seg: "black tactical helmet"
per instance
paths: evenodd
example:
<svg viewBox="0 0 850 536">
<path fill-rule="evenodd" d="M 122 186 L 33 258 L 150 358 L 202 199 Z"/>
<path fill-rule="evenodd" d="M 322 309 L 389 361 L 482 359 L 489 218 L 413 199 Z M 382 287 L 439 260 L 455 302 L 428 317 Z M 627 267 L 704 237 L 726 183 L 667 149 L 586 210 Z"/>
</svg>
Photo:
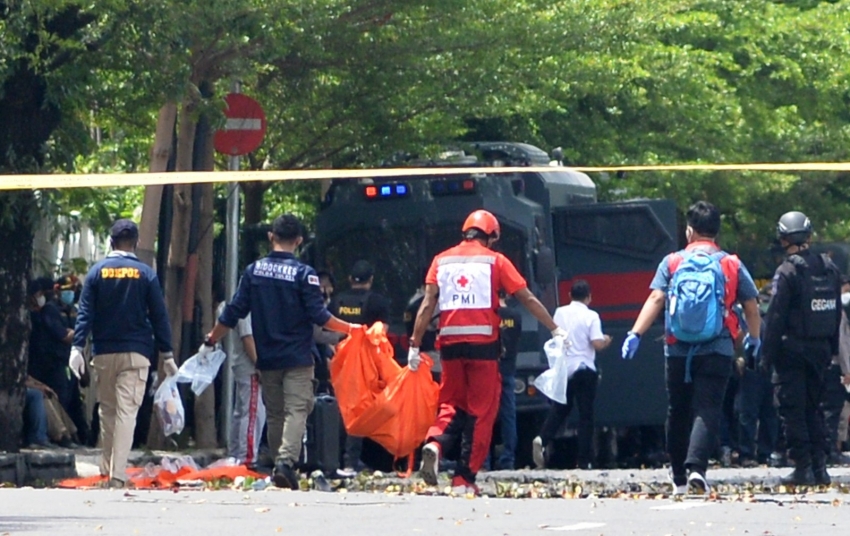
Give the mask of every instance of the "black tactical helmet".
<svg viewBox="0 0 850 536">
<path fill-rule="evenodd" d="M 810 220 L 803 212 L 794 211 L 786 213 L 780 217 L 777 226 L 777 237 L 795 245 L 800 245 L 805 243 L 810 237 L 812 233 L 812 226 Z"/>
</svg>

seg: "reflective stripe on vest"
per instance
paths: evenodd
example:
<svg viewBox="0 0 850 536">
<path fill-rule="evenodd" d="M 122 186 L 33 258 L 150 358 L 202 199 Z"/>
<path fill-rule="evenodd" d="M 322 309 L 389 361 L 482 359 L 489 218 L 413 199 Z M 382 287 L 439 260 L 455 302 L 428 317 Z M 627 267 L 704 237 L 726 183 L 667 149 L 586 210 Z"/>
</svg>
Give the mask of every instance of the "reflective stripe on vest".
<svg viewBox="0 0 850 536">
<path fill-rule="evenodd" d="M 471 326 L 447 326 L 440 329 L 440 335 L 450 336 L 455 335 L 459 336 L 462 335 L 472 335 L 491 336 L 493 333 L 493 326 L 487 325 L 473 325 Z"/>
<path fill-rule="evenodd" d="M 438 267 L 447 264 L 479 263 L 489 264 L 494 265 L 497 257 L 488 255 L 476 255 L 474 256 L 447 256 L 438 259 L 437 263 Z"/>
</svg>

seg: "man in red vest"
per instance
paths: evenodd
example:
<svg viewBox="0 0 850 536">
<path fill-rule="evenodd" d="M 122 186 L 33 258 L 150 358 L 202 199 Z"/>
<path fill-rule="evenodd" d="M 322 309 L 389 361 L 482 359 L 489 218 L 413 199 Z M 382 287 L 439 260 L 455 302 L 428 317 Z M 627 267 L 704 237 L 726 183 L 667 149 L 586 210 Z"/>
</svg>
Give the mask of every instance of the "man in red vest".
<svg viewBox="0 0 850 536">
<path fill-rule="evenodd" d="M 430 485 L 436 485 L 440 454 L 461 448 L 452 484 L 453 488 L 478 493 L 474 478 L 487 457 L 495 419 L 498 413 L 501 388 L 499 363 L 502 347 L 499 337 L 499 290 L 511 294 L 556 336 L 567 336 L 554 322 L 550 314 L 528 288 L 526 282 L 511 262 L 503 255 L 490 249 L 500 236 L 500 223 L 489 211 L 477 210 L 468 216 L 462 228 L 463 242 L 435 256 L 426 277 L 425 296 L 416 317 L 408 358 L 409 367 L 414 370 L 419 367 L 420 355 L 419 346 L 436 306 L 440 306 L 439 344 L 442 373 L 439 414 L 428 434 L 422 456 L 421 476 Z"/>
</svg>

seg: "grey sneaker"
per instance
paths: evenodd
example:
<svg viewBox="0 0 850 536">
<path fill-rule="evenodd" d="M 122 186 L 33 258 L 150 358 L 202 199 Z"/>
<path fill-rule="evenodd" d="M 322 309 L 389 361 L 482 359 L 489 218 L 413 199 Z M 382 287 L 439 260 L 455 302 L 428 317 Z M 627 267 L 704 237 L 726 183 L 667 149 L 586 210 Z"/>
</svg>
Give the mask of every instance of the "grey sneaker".
<svg viewBox="0 0 850 536">
<path fill-rule="evenodd" d="M 436 486 L 438 482 L 440 449 L 439 445 L 435 442 L 430 442 L 423 447 L 422 452 L 422 463 L 420 469 L 420 475 L 427 484 L 432 486 Z"/>
<path fill-rule="evenodd" d="M 534 438 L 532 445 L 533 449 L 532 451 L 533 459 L 537 469 L 545 469 L 546 464 L 545 461 L 545 451 L 542 440 L 539 436 Z"/>
</svg>

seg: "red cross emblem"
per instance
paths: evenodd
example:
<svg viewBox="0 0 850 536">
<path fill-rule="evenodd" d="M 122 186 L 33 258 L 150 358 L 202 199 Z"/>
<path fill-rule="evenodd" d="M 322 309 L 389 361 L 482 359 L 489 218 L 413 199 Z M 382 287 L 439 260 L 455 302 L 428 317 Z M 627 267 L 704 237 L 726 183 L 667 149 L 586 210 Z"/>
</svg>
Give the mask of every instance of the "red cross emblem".
<svg viewBox="0 0 850 536">
<path fill-rule="evenodd" d="M 461 274 L 455 281 L 457 289 L 464 291 L 469 289 L 469 285 L 471 281 L 465 274 Z"/>
</svg>

